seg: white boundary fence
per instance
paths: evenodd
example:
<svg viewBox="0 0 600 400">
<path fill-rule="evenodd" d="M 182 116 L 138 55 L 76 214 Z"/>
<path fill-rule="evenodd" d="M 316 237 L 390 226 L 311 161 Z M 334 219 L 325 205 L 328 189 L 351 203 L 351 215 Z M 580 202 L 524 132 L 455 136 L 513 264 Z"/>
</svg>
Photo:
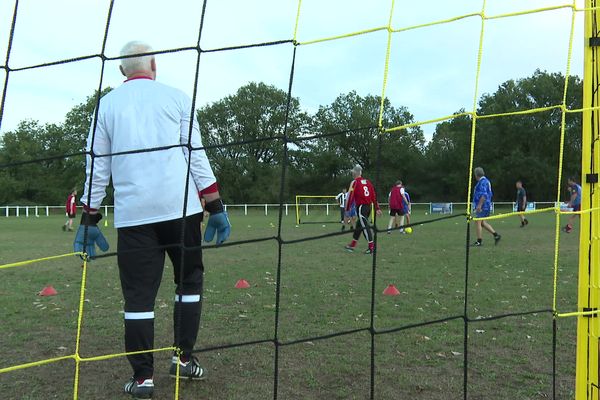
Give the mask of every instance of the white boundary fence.
<svg viewBox="0 0 600 400">
<path fill-rule="evenodd" d="M 65 206 L 50 206 L 46 205 L 40 206 L 31 205 L 27 206 L 13 205 L 0 206 L 0 216 L 9 217 L 35 217 L 55 215 L 65 215 Z M 466 209 L 466 202 L 449 202 L 445 203 L 441 202 L 425 203 L 412 203 L 412 206 L 420 209 L 429 210 L 429 214 L 452 214 L 456 212 L 461 213 Z M 243 211 L 244 216 L 258 211 L 266 216 L 278 212 L 279 204 L 268 203 L 266 204 L 231 204 L 225 205 L 225 210 L 233 211 L 236 210 Z M 325 215 L 339 215 L 339 205 L 335 203 L 320 204 L 300 203 L 305 215 L 309 215 L 311 209 L 325 208 Z M 544 208 L 561 206 L 555 202 L 530 202 L 527 207 L 527 211 Z M 492 212 L 494 212 L 494 206 L 500 206 L 503 208 L 511 207 L 513 211 L 516 211 L 516 202 L 496 202 L 492 204 Z M 284 203 L 284 211 L 286 216 L 295 213 L 295 203 Z M 103 215 L 107 216 L 113 213 L 113 205 L 102 206 Z M 387 207 L 387 203 L 379 203 L 383 207 Z M 78 207 L 79 212 L 82 207 Z"/>
</svg>

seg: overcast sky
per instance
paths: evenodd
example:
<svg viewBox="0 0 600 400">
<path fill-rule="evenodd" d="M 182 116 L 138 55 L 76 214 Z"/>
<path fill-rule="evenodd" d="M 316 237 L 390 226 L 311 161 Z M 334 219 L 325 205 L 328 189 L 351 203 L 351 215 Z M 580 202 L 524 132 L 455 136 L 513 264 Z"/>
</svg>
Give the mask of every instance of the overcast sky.
<svg viewBox="0 0 600 400">
<path fill-rule="evenodd" d="M 447 24 L 394 33 L 386 95 L 395 106 L 405 105 L 419 121 L 445 116 L 463 108 L 472 110 L 481 18 L 476 16 Z M 501 82 L 530 76 L 536 69 L 566 73 L 572 10 L 567 9 L 486 21 L 480 82 L 478 95 L 494 92 Z M 109 8 L 109 0 L 20 0 L 9 66 L 19 68 L 100 52 Z M 306 111 L 313 112 L 320 106 L 331 103 L 339 94 L 354 90 L 361 95 L 381 95 L 388 32 L 381 31 L 351 38 L 298 46 L 293 93 Z M 86 61 L 10 73 L 0 133 L 13 129 L 24 119 L 58 123 L 63 121 L 66 112 L 92 94 L 100 82 L 101 59 Z M 194 46 L 198 35 L 202 5 L 201 0 L 116 0 L 108 34 L 106 56 L 117 56 L 123 44 L 131 40 L 144 40 L 158 50 Z M 296 0 L 208 0 L 201 45 L 203 49 L 288 39 L 292 39 L 298 4 Z M 262 81 L 287 91 L 293 45 L 285 45 L 203 54 L 200 68 L 197 103 L 199 107 L 225 97 L 250 81 Z M 303 42 L 387 25 L 392 0 L 303 0 L 298 27 L 298 41 Z M 482 0 L 396 0 L 391 26 L 396 29 L 482 11 Z M 157 56 L 158 80 L 181 89 L 192 96 L 197 53 L 189 51 Z M 571 4 L 569 0 L 487 0 L 486 15 L 491 16 L 543 7 Z M 0 0 L 0 64 L 4 66 L 14 5 L 13 0 Z M 578 12 L 570 73 L 583 76 L 583 14 Z M 117 87 L 122 81 L 117 62 L 106 62 L 103 86 Z M 428 136 L 434 131 L 434 124 L 422 127 Z M 4 83 L 6 72 L 0 68 L 0 86 Z"/>
</svg>

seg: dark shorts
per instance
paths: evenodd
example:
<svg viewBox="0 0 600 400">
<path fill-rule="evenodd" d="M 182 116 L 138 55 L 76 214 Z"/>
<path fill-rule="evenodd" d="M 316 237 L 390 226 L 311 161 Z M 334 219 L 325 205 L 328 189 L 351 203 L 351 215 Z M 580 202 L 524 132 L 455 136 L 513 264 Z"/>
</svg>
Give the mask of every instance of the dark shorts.
<svg viewBox="0 0 600 400">
<path fill-rule="evenodd" d="M 68 218 L 71 218 L 69 219 L 74 218 L 76 217 L 76 214 L 74 213 L 70 214 L 68 214 Z"/>
<path fill-rule="evenodd" d="M 576 212 L 581 210 L 581 204 L 577 204 L 579 205 L 572 205 L 573 211 Z"/>
<path fill-rule="evenodd" d="M 352 207 L 349 211 L 346 212 L 346 216 L 352 218 L 352 217 L 356 217 L 357 215 L 356 207 Z"/>
<path fill-rule="evenodd" d="M 201 229 L 202 213 L 186 217 L 182 244 L 182 219 L 161 222 L 131 227 L 118 228 L 117 258 L 120 274 L 121 284 L 125 301 L 124 311 L 135 312 L 152 310 L 161 280 L 165 262 L 165 252 L 171 260 L 174 279 L 177 294 L 197 294 L 202 293 L 203 278 L 203 269 L 201 243 Z"/>
<path fill-rule="evenodd" d="M 517 212 L 521 212 L 526 211 L 525 207 L 521 206 L 517 206 Z"/>
<path fill-rule="evenodd" d="M 397 216 L 397 215 L 401 216 L 405 215 L 405 211 L 402 209 L 390 209 L 390 216 Z"/>
<path fill-rule="evenodd" d="M 479 218 L 484 218 L 489 216 L 490 214 L 490 210 L 481 210 L 480 212 L 476 212 L 476 217 Z"/>
</svg>

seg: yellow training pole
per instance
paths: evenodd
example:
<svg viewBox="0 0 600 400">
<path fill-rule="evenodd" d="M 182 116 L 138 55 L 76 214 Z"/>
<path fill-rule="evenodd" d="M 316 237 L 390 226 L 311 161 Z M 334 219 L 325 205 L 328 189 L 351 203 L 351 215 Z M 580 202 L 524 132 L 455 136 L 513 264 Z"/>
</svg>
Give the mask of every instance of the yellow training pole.
<svg viewBox="0 0 600 400">
<path fill-rule="evenodd" d="M 298 225 L 300 224 L 300 220 L 299 203 L 299 197 L 297 194 L 295 203 L 296 207 L 296 225 Z"/>
<path fill-rule="evenodd" d="M 597 108 L 592 110 L 588 107 L 597 107 L 600 103 L 598 72 L 600 68 L 600 38 L 595 32 L 600 21 L 600 12 L 596 7 L 600 6 L 598 0 L 586 0 L 584 50 L 583 108 L 582 159 L 581 179 L 582 193 L 582 210 L 600 207 L 600 194 L 597 169 L 600 164 L 600 137 L 599 133 L 600 113 Z M 578 291 L 578 312 L 594 311 L 599 309 L 600 281 L 600 212 L 597 210 L 580 214 L 579 282 Z M 580 315 L 577 318 L 576 400 L 599 400 L 599 373 L 598 366 L 599 352 L 600 316 Z"/>
</svg>

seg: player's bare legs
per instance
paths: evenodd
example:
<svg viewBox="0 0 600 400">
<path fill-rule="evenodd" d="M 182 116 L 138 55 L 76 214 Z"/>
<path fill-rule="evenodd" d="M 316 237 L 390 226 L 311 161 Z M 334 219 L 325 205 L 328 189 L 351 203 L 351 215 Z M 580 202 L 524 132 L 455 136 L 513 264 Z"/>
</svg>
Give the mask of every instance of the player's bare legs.
<svg viewBox="0 0 600 400">
<path fill-rule="evenodd" d="M 481 246 L 482 242 L 482 238 L 483 228 L 494 236 L 495 244 L 497 244 L 501 237 L 487 221 L 483 220 L 477 220 L 476 223 L 476 227 L 477 241 L 472 245 L 477 246 Z"/>
</svg>

